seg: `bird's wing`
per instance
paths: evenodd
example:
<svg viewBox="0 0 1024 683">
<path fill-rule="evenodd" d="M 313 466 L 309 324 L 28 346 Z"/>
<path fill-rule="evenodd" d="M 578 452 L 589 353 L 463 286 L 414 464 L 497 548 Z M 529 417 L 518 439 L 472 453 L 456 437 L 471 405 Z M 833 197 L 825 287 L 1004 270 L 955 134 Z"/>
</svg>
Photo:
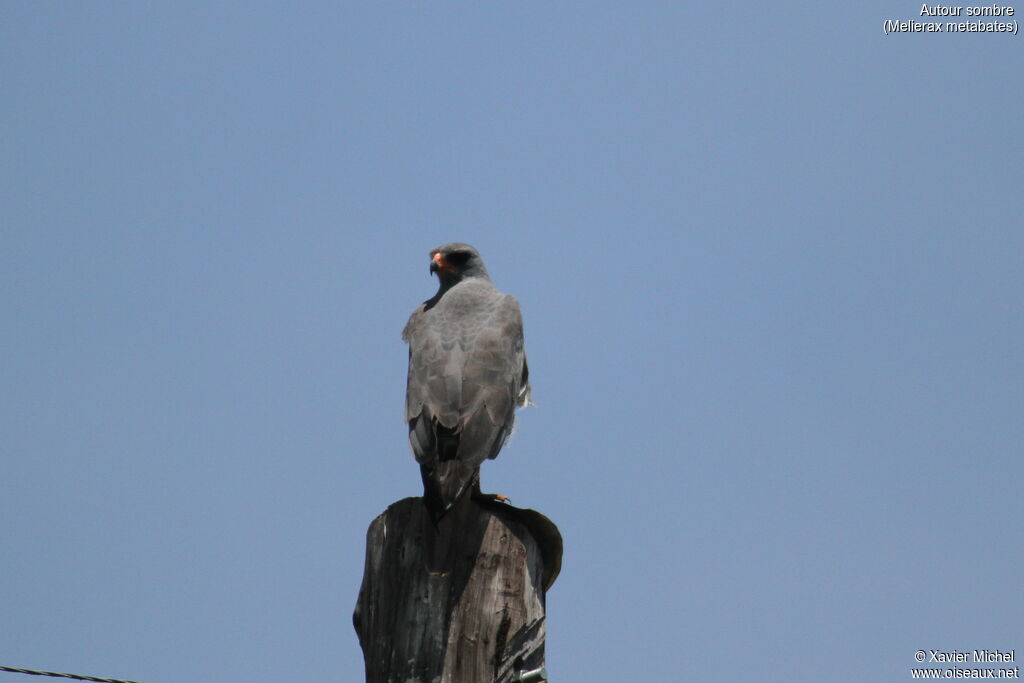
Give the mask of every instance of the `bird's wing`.
<svg viewBox="0 0 1024 683">
<path fill-rule="evenodd" d="M 477 462 L 495 457 L 513 429 L 515 407 L 527 401 L 529 389 L 525 379 L 527 374 L 521 314 L 517 300 L 509 295 L 501 295 L 501 300 L 490 320 L 481 330 L 468 354 L 463 372 L 462 387 L 462 424 L 461 447 L 471 459 Z"/>
<path fill-rule="evenodd" d="M 458 425 L 461 388 L 461 369 L 465 354 L 457 340 L 457 329 L 436 313 L 432 315 L 425 305 L 413 312 L 402 336 L 409 344 L 409 358 L 405 415 L 405 422 L 411 422 L 425 410 L 445 426 L 453 428 Z"/>
</svg>

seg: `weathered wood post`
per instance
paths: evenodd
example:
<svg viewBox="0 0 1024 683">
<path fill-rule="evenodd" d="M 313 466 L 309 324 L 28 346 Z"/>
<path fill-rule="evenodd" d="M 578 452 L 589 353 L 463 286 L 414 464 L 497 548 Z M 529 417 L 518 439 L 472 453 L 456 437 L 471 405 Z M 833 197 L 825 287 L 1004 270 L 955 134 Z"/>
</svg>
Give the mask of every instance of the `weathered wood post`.
<svg viewBox="0 0 1024 683">
<path fill-rule="evenodd" d="M 547 680 L 537 671 L 544 666 L 545 596 L 560 570 L 562 543 L 558 528 L 540 513 L 466 495 L 435 524 L 421 498 L 407 498 L 393 504 L 372 522 L 368 531 L 364 575 L 353 619 L 364 655 L 367 683 L 508 683 Z"/>
</svg>

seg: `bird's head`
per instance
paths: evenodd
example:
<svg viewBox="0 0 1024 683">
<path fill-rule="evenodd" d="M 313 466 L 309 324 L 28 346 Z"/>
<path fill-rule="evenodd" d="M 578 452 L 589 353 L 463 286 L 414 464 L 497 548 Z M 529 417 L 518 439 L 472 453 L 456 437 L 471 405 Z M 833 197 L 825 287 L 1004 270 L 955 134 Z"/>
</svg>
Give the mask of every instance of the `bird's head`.
<svg viewBox="0 0 1024 683">
<path fill-rule="evenodd" d="M 443 286 L 456 284 L 466 278 L 475 277 L 489 278 L 487 271 L 479 254 L 475 248 L 465 243 L 450 243 L 431 250 L 430 255 L 430 272 L 437 274 Z"/>
</svg>

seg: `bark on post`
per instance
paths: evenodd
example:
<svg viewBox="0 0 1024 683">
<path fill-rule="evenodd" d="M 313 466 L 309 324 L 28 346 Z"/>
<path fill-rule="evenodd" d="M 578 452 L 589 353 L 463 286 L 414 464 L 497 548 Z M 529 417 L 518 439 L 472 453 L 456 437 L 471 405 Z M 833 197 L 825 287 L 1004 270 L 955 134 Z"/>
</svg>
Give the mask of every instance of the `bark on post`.
<svg viewBox="0 0 1024 683">
<path fill-rule="evenodd" d="M 366 566 L 353 620 L 364 655 L 367 683 L 513 683 L 523 671 L 536 670 L 544 665 L 545 594 L 560 570 L 562 546 L 558 528 L 540 513 L 466 496 L 435 525 L 421 498 L 407 498 L 395 503 L 371 523 L 367 535 Z"/>
</svg>

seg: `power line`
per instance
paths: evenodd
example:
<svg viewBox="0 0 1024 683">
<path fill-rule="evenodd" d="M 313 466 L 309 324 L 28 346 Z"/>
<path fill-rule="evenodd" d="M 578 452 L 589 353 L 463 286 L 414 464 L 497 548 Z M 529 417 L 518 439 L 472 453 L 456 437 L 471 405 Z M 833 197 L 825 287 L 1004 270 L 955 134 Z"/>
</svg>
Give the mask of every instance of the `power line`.
<svg viewBox="0 0 1024 683">
<path fill-rule="evenodd" d="M 64 673 L 35 670 L 11 667 L 0 665 L 0 671 L 25 674 L 30 675 L 63 678 L 100 683 L 139 683 L 141 682 L 121 679 L 106 678 L 80 675 L 69 673 Z"/>
</svg>

